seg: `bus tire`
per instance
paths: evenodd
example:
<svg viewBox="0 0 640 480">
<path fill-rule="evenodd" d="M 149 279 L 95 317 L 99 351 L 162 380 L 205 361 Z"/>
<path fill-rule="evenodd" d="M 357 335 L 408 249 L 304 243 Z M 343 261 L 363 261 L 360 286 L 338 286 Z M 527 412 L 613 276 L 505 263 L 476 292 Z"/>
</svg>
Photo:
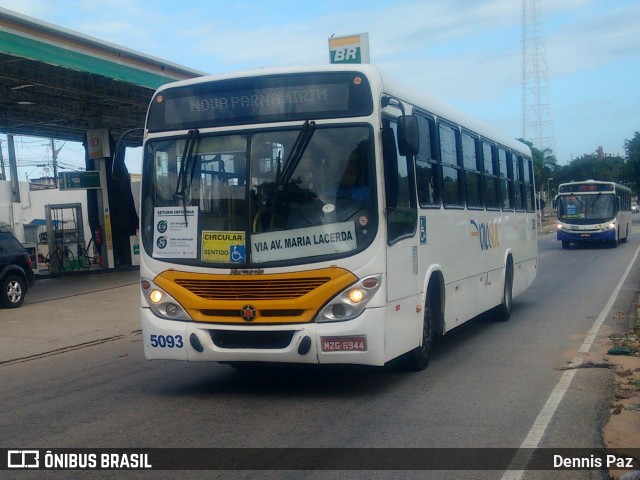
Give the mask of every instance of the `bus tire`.
<svg viewBox="0 0 640 480">
<path fill-rule="evenodd" d="M 562 240 L 562 248 L 564 249 L 568 249 L 570 246 L 570 241 L 566 240 Z"/>
<path fill-rule="evenodd" d="M 505 272 L 502 301 L 500 305 L 495 310 L 495 319 L 500 322 L 505 322 L 510 319 L 512 308 L 513 286 L 513 265 L 511 257 L 509 257 Z"/>
<path fill-rule="evenodd" d="M 620 243 L 627 243 L 629 234 L 629 225 L 627 225 L 626 230 L 625 237 L 620 239 Z"/>
<path fill-rule="evenodd" d="M 434 337 L 436 330 L 437 308 L 436 297 L 431 288 L 426 297 L 423 322 L 421 345 L 407 353 L 403 356 L 401 365 L 404 370 L 412 372 L 422 371 L 428 367 L 430 360 Z"/>
</svg>

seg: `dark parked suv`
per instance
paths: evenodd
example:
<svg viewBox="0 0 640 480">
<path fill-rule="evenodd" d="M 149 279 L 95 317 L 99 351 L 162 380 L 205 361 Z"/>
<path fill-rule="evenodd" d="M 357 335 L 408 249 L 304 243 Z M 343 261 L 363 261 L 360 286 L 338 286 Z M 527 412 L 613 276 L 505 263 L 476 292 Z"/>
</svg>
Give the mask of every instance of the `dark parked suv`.
<svg viewBox="0 0 640 480">
<path fill-rule="evenodd" d="M 16 308 L 22 305 L 29 287 L 33 285 L 35 277 L 31 267 L 31 260 L 27 252 L 20 242 L 10 233 L 0 232 L 0 305 L 7 308 Z"/>
</svg>

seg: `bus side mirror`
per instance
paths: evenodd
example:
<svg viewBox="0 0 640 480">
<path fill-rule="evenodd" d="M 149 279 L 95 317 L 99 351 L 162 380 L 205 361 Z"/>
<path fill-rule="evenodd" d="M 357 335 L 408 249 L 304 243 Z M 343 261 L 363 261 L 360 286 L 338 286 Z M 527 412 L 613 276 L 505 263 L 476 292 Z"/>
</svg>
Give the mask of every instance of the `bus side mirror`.
<svg viewBox="0 0 640 480">
<path fill-rule="evenodd" d="M 397 118 L 398 126 L 398 150 L 401 155 L 406 156 L 416 156 L 419 152 L 419 134 L 417 118 L 415 115 L 404 115 Z"/>
</svg>

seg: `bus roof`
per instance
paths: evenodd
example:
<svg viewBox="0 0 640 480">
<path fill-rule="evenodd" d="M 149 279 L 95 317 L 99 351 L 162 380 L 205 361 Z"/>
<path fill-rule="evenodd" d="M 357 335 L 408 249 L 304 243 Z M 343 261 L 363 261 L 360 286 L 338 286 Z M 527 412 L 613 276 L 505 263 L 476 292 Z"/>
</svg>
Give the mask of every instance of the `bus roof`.
<svg viewBox="0 0 640 480">
<path fill-rule="evenodd" d="M 631 189 L 625 185 L 617 183 L 613 181 L 605 180 L 599 180 L 589 179 L 585 180 L 564 182 L 559 185 L 569 185 L 576 184 L 574 185 L 583 184 L 606 184 L 613 185 L 619 188 L 627 189 Z"/>
<path fill-rule="evenodd" d="M 194 85 L 222 80 L 227 80 L 238 78 L 281 75 L 295 73 L 312 73 L 353 71 L 365 74 L 370 81 L 373 91 L 380 93 L 385 92 L 391 94 L 401 100 L 437 117 L 450 121 L 481 136 L 496 142 L 529 157 L 532 155 L 528 145 L 516 139 L 508 137 L 491 127 L 458 110 L 403 83 L 391 79 L 391 76 L 385 73 L 377 67 L 369 64 L 350 64 L 348 65 L 312 65 L 296 67 L 273 67 L 231 72 L 222 74 L 210 75 L 164 84 L 157 89 L 156 95 L 166 89 Z"/>
</svg>

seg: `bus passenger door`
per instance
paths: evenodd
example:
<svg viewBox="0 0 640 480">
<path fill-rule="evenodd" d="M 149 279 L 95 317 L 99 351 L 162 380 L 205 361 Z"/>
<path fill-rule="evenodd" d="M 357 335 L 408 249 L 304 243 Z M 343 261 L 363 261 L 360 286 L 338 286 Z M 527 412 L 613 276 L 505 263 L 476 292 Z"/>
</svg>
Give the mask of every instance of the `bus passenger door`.
<svg viewBox="0 0 640 480">
<path fill-rule="evenodd" d="M 387 247 L 386 257 L 387 271 L 387 297 L 385 357 L 389 359 L 416 347 L 416 342 L 421 339 L 422 317 L 415 307 L 420 303 L 419 294 L 419 271 L 417 221 L 417 214 L 413 160 L 411 156 L 400 155 L 397 148 L 395 122 L 384 121 L 382 134 L 385 171 L 385 196 Z"/>
</svg>

